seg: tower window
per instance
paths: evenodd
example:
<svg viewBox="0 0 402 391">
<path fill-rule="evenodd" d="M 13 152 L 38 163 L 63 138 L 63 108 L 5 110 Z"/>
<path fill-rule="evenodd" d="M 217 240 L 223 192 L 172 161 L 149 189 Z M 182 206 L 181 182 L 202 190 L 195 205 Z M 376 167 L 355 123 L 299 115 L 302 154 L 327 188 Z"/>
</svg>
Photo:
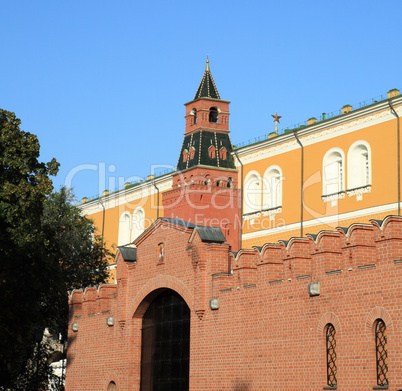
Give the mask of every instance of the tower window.
<svg viewBox="0 0 402 391">
<path fill-rule="evenodd" d="M 194 107 L 191 111 L 191 113 L 193 116 L 193 124 L 196 124 L 198 120 L 197 115 L 197 111 Z"/>
<path fill-rule="evenodd" d="M 221 160 L 226 160 L 227 158 L 227 149 L 224 147 L 222 147 L 219 151 L 219 156 Z"/>
<path fill-rule="evenodd" d="M 209 113 L 209 122 L 214 123 L 218 123 L 218 108 L 216 107 L 211 107 Z"/>
<path fill-rule="evenodd" d="M 195 156 L 195 151 L 196 153 L 195 147 L 191 146 L 190 148 L 189 155 L 189 159 L 192 160 Z"/>
<path fill-rule="evenodd" d="M 183 152 L 183 162 L 186 162 L 188 160 L 189 154 L 188 150 L 186 149 L 184 149 Z"/>
<path fill-rule="evenodd" d="M 213 159 L 216 158 L 216 149 L 214 145 L 211 145 L 208 149 L 208 156 Z"/>
</svg>

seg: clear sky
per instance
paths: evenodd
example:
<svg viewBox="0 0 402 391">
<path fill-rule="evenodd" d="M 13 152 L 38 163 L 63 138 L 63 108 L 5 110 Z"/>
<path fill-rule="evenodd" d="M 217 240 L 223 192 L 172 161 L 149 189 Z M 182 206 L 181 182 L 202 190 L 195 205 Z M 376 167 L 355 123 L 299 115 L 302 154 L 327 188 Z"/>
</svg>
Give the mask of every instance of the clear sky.
<svg viewBox="0 0 402 391">
<path fill-rule="evenodd" d="M 402 55 L 402 0 L 351 0 L 347 1 L 285 0 L 278 1 L 262 0 L 208 0 L 198 1 L 160 0 L 147 1 L 129 0 L 0 0 L 1 55 L 0 60 L 0 108 L 14 112 L 22 121 L 22 129 L 38 135 L 41 146 L 41 161 L 48 161 L 54 157 L 62 164 L 54 183 L 56 189 L 65 184 L 72 187 L 77 198 L 97 196 L 104 189 L 113 190 L 128 181 L 135 181 L 153 173 L 159 174 L 177 164 L 184 131 L 184 103 L 192 100 L 205 69 L 206 54 L 209 54 L 211 71 L 222 99 L 231 101 L 230 129 L 232 141 L 235 145 L 267 134 L 274 130 L 271 114 L 282 115 L 280 129 L 292 128 L 311 117 L 339 110 L 345 104 L 355 105 L 379 96 L 394 88 L 402 89 Z"/>
</svg>

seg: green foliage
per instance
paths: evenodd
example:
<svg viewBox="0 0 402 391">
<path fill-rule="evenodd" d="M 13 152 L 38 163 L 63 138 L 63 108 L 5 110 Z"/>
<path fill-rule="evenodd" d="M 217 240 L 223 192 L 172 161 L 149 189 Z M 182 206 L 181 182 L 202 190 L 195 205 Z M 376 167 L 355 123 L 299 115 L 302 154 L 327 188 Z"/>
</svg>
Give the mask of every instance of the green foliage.
<svg viewBox="0 0 402 391">
<path fill-rule="evenodd" d="M 67 307 L 67 290 L 78 287 L 102 283 L 106 278 L 106 263 L 111 254 L 104 249 L 102 239 L 94 234 L 93 223 L 80 215 L 80 210 L 73 204 L 71 192 L 64 189 L 57 193 L 51 193 L 53 188 L 50 176 L 57 174 L 59 163 L 54 159 L 48 163 L 38 162 L 40 145 L 36 136 L 20 129 L 20 120 L 12 113 L 0 109 L 0 322 L 0 389 L 24 390 L 33 389 L 46 377 L 48 366 L 39 366 L 38 377 L 37 373 L 35 330 L 47 328 L 65 334 L 68 314 Z M 40 362 L 46 364 L 46 352 L 44 351 Z M 35 385 L 28 387 L 33 381 Z"/>
<path fill-rule="evenodd" d="M 82 215 L 80 209 L 74 205 L 74 198 L 70 190 L 62 187 L 59 192 L 52 193 L 45 201 L 42 222 L 42 230 L 45 235 L 45 246 L 49 267 L 45 272 L 45 278 L 53 282 L 50 287 L 53 291 L 49 302 L 46 302 L 46 310 L 49 314 L 56 309 L 56 311 L 51 317 L 53 324 L 47 324 L 56 332 L 66 330 L 68 318 L 67 298 L 66 294 L 68 290 L 96 285 L 106 281 L 108 274 L 106 269 L 109 259 L 114 255 L 105 248 L 102 238 L 94 234 L 95 230 L 93 222 Z"/>
</svg>

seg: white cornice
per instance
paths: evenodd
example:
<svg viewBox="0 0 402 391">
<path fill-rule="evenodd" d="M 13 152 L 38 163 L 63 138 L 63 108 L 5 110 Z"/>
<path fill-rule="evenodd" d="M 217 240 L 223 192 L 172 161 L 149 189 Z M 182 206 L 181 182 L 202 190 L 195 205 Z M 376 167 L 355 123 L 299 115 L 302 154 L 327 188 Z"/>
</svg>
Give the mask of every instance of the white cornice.
<svg viewBox="0 0 402 391">
<path fill-rule="evenodd" d="M 387 100 L 351 112 L 326 121 L 311 125 L 297 131 L 297 135 L 301 139 L 304 146 L 335 137 L 340 135 L 358 130 L 362 128 L 395 119 L 391 111 Z M 248 146 L 240 148 L 237 150 L 243 164 L 249 163 L 295 149 L 299 148 L 293 132 L 276 137 Z M 398 114 L 402 115 L 402 97 L 398 96 L 392 100 L 393 106 Z M 235 165 L 240 166 L 239 161 Z"/>
<path fill-rule="evenodd" d="M 134 201 L 157 193 L 157 191 L 162 192 L 172 188 L 172 177 L 173 173 L 166 174 L 153 180 L 149 180 L 129 188 L 120 190 L 87 202 L 78 206 L 82 210 L 85 215 L 90 215 L 99 212 L 103 210 L 103 206 L 108 209 Z M 155 187 L 154 183 L 158 187 L 158 191 Z"/>
<path fill-rule="evenodd" d="M 395 211 L 398 207 L 397 203 L 392 203 L 368 208 L 345 213 L 328 216 L 324 216 L 317 219 L 306 220 L 302 223 L 304 228 L 327 224 L 333 229 L 341 224 L 345 220 L 354 219 L 360 217 L 371 216 L 375 214 L 393 211 Z M 242 235 L 242 240 L 248 240 L 280 233 L 285 233 L 289 231 L 296 230 L 300 228 L 300 222 L 298 222 L 282 226 L 248 233 Z"/>
</svg>

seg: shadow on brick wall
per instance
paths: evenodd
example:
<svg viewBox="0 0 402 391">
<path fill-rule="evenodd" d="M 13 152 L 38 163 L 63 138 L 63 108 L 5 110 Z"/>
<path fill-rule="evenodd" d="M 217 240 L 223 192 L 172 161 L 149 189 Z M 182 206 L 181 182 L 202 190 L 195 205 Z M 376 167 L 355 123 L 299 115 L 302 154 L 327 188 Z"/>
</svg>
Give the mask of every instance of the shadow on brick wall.
<svg viewBox="0 0 402 391">
<path fill-rule="evenodd" d="M 235 383 L 233 390 L 234 391 L 246 391 L 251 390 L 251 382 L 249 381 L 240 380 L 236 380 Z"/>
</svg>

